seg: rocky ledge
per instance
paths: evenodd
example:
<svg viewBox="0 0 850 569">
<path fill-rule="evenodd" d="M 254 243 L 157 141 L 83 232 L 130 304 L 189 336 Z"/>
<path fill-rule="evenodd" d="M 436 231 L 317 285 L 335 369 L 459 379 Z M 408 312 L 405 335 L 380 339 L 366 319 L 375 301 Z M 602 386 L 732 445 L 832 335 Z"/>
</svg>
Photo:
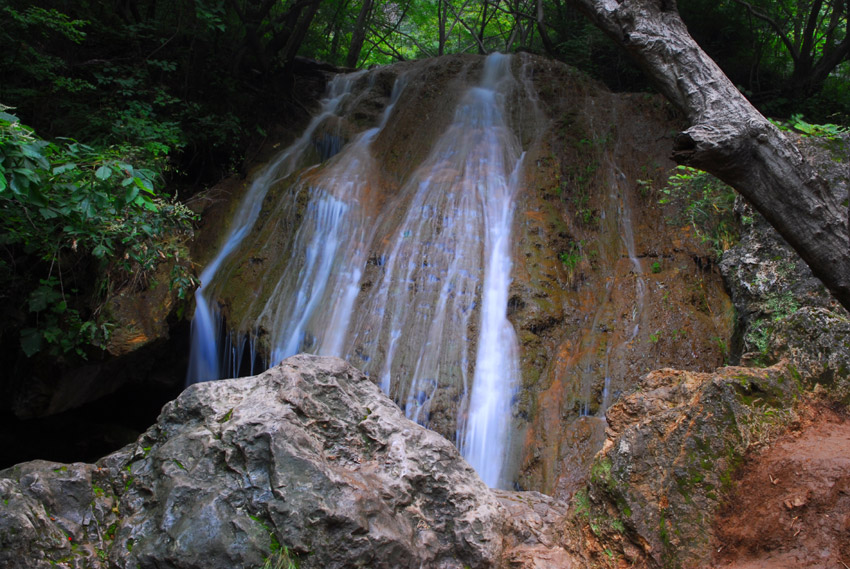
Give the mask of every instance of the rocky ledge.
<svg viewBox="0 0 850 569">
<path fill-rule="evenodd" d="M 0 566 L 10 569 L 43 567 L 224 569 L 261 567 L 270 562 L 296 561 L 301 568 L 367 567 L 405 568 L 570 567 L 575 563 L 561 530 L 567 506 L 541 494 L 490 491 L 448 440 L 412 422 L 363 375 L 342 360 L 301 355 L 289 359 L 259 376 L 193 385 L 164 408 L 158 420 L 138 441 L 92 464 L 63 464 L 40 461 L 28 462 L 0 472 Z"/>
</svg>

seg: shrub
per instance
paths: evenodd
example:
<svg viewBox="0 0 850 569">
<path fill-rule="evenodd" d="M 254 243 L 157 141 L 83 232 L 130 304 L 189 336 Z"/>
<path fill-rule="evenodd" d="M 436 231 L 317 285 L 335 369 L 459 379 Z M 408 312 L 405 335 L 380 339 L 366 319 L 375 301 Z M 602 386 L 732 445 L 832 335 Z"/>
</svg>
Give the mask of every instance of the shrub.
<svg viewBox="0 0 850 569">
<path fill-rule="evenodd" d="M 668 179 L 667 186 L 660 190 L 663 196 L 658 203 L 677 205 L 679 212 L 672 221 L 690 225 L 701 240 L 710 244 L 718 257 L 736 242 L 739 236 L 737 223 L 734 216 L 735 193 L 733 189 L 710 174 L 694 168 L 680 165 Z"/>
<path fill-rule="evenodd" d="M 181 204 L 158 195 L 154 186 L 159 172 L 129 163 L 123 153 L 111 148 L 96 148 L 68 139 L 51 142 L 42 139 L 0 105 L 0 245 L 5 249 L 0 264 L 0 272 L 6 285 L 28 288 L 26 308 L 30 316 L 20 332 L 21 348 L 28 357 L 47 347 L 53 353 L 75 352 L 85 357 L 85 346 L 105 347 L 111 323 L 99 319 L 78 296 L 78 281 L 85 280 L 84 269 L 93 262 L 98 266 L 95 289 L 104 293 L 110 289 L 109 275 L 120 275 L 141 285 L 161 261 L 180 257 L 184 237 L 191 232 L 194 214 Z M 172 276 L 182 297 L 193 282 L 186 269 L 176 271 Z"/>
</svg>

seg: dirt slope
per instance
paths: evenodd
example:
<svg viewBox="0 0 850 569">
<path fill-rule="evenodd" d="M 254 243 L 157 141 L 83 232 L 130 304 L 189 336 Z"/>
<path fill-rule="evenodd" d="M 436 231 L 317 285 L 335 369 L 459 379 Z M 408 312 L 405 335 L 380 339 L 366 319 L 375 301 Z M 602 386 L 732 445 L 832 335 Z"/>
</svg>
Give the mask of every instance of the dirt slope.
<svg viewBox="0 0 850 569">
<path fill-rule="evenodd" d="M 800 421 L 774 444 L 749 460 L 740 471 L 735 490 L 716 522 L 716 554 L 713 567 L 743 569 L 840 568 L 850 566 L 850 424 L 846 411 L 838 412 L 823 405 L 815 405 L 805 408 Z"/>
</svg>

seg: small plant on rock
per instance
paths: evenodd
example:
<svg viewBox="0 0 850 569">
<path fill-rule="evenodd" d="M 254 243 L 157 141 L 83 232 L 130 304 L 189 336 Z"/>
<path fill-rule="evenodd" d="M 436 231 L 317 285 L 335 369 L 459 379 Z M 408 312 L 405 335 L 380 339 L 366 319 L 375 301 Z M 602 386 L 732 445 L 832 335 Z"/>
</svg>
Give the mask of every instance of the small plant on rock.
<svg viewBox="0 0 850 569">
<path fill-rule="evenodd" d="M 668 179 L 667 186 L 660 190 L 662 197 L 658 203 L 676 205 L 680 211 L 670 220 L 675 223 L 684 223 L 690 225 L 698 237 L 704 242 L 710 244 L 718 257 L 738 240 L 738 228 L 733 211 L 735 198 L 734 190 L 710 174 L 694 168 L 680 165 Z"/>
</svg>

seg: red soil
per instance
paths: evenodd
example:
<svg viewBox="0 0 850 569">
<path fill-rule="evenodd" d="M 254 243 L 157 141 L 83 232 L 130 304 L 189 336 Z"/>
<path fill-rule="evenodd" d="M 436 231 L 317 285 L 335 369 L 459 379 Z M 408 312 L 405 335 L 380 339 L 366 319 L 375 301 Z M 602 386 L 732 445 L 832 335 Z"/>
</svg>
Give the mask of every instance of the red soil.
<svg viewBox="0 0 850 569">
<path fill-rule="evenodd" d="M 845 411 L 837 411 L 822 405 L 814 405 L 806 409 L 800 422 L 768 448 L 753 456 L 741 470 L 733 493 L 717 519 L 714 567 L 739 569 L 850 568 L 850 421 Z"/>
</svg>

